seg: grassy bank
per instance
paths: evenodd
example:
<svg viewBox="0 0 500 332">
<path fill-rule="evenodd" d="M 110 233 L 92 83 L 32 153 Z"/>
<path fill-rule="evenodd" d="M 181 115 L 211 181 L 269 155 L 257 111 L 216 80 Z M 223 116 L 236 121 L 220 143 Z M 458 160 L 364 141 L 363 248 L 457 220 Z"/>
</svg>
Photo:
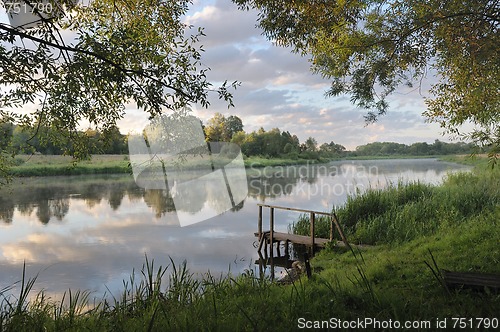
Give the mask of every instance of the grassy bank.
<svg viewBox="0 0 500 332">
<path fill-rule="evenodd" d="M 94 155 L 91 160 L 76 162 L 69 156 L 49 155 L 20 155 L 15 158 L 15 165 L 11 169 L 11 175 L 16 176 L 24 177 L 37 176 L 78 175 L 87 174 L 108 174 L 131 173 L 131 169 L 129 165 L 128 156 L 122 155 Z"/>
<path fill-rule="evenodd" d="M 412 183 L 405 185 L 394 186 L 384 190 L 372 190 L 358 196 L 348 198 L 346 205 L 338 210 L 337 214 L 344 228 L 345 233 L 353 242 L 373 245 L 378 244 L 395 244 L 404 243 L 422 236 L 433 234 L 445 227 L 452 227 L 494 211 L 500 204 L 500 187 L 498 183 L 500 178 L 498 170 L 469 173 L 459 173 L 449 175 L 442 186 L 435 186 L 419 183 Z M 298 234 L 309 235 L 309 220 L 307 216 L 303 216 L 294 224 L 294 232 Z M 329 221 L 325 218 L 320 218 L 317 222 L 316 235 L 323 237 L 329 237 Z"/>
<path fill-rule="evenodd" d="M 441 283 L 438 269 L 500 273 L 500 191 L 499 186 L 500 170 L 477 170 L 473 173 L 450 175 L 442 186 L 435 187 L 417 183 L 381 191 L 372 191 L 349 200 L 345 207 L 337 211 L 341 223 L 345 225 L 348 238 L 354 242 L 377 244 L 361 250 L 347 251 L 332 246 L 322 251 L 311 261 L 313 272 L 312 279 L 302 278 L 289 285 L 280 285 L 254 275 L 252 271 L 236 276 L 212 276 L 208 274 L 200 278 L 189 273 L 184 264 L 171 264 L 165 268 L 157 267 L 150 261 L 146 261 L 142 271 L 124 282 L 123 294 L 111 300 L 93 302 L 88 293 L 75 291 L 67 293 L 63 302 L 54 301 L 42 294 L 30 300 L 27 293 L 32 282 L 28 277 L 21 281 L 25 288 L 17 287 L 15 296 L 8 297 L 0 296 L 0 331 L 90 331 L 294 331 L 307 322 L 324 321 L 334 324 L 343 321 L 371 318 L 379 322 L 412 321 L 422 325 L 414 330 L 437 330 L 436 320 L 446 320 L 448 330 L 457 330 L 455 318 L 467 318 L 467 330 L 486 330 L 498 323 L 499 294 L 489 290 L 447 289 Z M 307 220 L 303 218 L 296 230 L 307 229 Z M 8 290 L 0 287 L 0 293 L 7 294 Z M 382 330 L 371 325 L 368 330 Z M 489 318 L 480 322 L 475 318 Z"/>
<path fill-rule="evenodd" d="M 21 177 L 69 175 L 100 174 L 130 174 L 132 171 L 127 155 L 94 155 L 91 160 L 87 160 L 76 162 L 70 157 L 66 156 L 52 155 L 20 155 L 15 157 L 11 171 L 11 175 Z M 244 159 L 244 164 L 246 168 L 255 169 L 278 166 L 305 165 L 328 163 L 332 159 L 322 158 L 312 160 L 308 159 L 264 158 L 264 157 L 253 156 Z M 436 158 L 438 156 L 424 156 L 420 157 L 416 156 L 364 156 L 362 157 L 349 157 L 348 160 L 402 159 Z M 471 165 L 478 161 L 468 161 L 467 156 L 445 156 L 440 158 L 441 160 L 467 164 Z M 200 162 L 190 160 L 183 167 L 192 168 L 206 167 L 206 160 L 200 158 Z M 221 158 L 221 162 L 226 160 Z M 227 162 L 231 160 L 227 158 Z"/>
<path fill-rule="evenodd" d="M 440 158 L 444 156 L 436 155 L 424 155 L 420 156 L 412 155 L 375 155 L 371 156 L 349 156 L 341 159 L 350 160 L 382 160 L 403 159 L 431 159 Z"/>
<path fill-rule="evenodd" d="M 94 155 L 91 160 L 87 160 L 76 162 L 70 157 L 66 156 L 52 155 L 35 155 L 29 156 L 25 155 L 21 155 L 14 158 L 14 165 L 11 169 L 11 175 L 21 177 L 51 176 L 64 175 L 105 174 L 114 174 L 131 173 L 132 171 L 127 155 Z M 313 160 L 301 159 L 268 158 L 258 157 L 250 157 L 244 159 L 244 164 L 246 168 L 255 168 L 322 163 L 328 162 L 328 159 L 317 159 Z M 192 168 L 206 167 L 206 161 L 200 158 L 200 162 L 190 160 L 183 167 Z M 226 161 L 223 157 L 220 161 Z M 229 158 L 226 162 L 230 162 Z"/>
</svg>

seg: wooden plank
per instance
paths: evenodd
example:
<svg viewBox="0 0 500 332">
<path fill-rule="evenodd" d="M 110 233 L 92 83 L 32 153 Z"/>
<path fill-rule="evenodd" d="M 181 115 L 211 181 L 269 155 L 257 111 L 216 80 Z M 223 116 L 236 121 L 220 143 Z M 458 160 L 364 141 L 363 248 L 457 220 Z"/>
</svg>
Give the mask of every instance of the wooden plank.
<svg viewBox="0 0 500 332">
<path fill-rule="evenodd" d="M 469 272 L 455 272 L 444 270 L 442 270 L 445 283 L 451 286 L 457 286 L 480 287 L 487 287 L 495 289 L 500 289 L 500 275 L 496 274 L 487 273 Z"/>
<path fill-rule="evenodd" d="M 301 212 L 310 213 L 312 212 L 316 214 L 321 215 L 331 216 L 332 214 L 330 213 L 318 211 L 309 210 L 293 208 L 270 205 L 262 204 L 259 203 L 258 206 L 271 208 L 275 209 L 279 209 L 293 211 Z"/>
<path fill-rule="evenodd" d="M 273 242 L 284 241 L 288 241 L 297 244 L 301 244 L 311 246 L 311 239 L 309 236 L 305 236 L 286 233 L 280 232 L 273 232 Z M 315 238 L 315 246 L 324 247 L 331 240 L 322 238 Z M 270 232 L 263 232 L 264 237 L 270 240 Z M 258 236 L 258 233 L 255 233 L 255 236 Z"/>
</svg>

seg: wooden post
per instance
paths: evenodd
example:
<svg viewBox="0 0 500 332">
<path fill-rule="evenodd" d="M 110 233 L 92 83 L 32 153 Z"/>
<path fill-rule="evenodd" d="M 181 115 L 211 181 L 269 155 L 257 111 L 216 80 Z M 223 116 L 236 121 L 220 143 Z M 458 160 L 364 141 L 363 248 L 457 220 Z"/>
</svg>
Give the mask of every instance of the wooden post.
<svg viewBox="0 0 500 332">
<path fill-rule="evenodd" d="M 311 212 L 310 215 L 310 223 L 311 241 L 311 251 L 312 255 L 314 255 L 315 247 L 315 216 L 314 212 Z"/>
<path fill-rule="evenodd" d="M 330 221 L 330 241 L 333 241 L 334 237 L 334 219 L 333 221 L 334 216 L 332 214 Z"/>
<path fill-rule="evenodd" d="M 259 273 L 260 279 L 263 279 L 265 275 L 264 274 L 265 270 L 266 262 L 260 251 L 258 252 L 259 258 Z"/>
<path fill-rule="evenodd" d="M 310 264 L 309 257 L 307 253 L 308 252 L 304 253 L 304 261 L 307 275 L 308 279 L 310 279 L 312 275 L 311 270 Z"/>
<path fill-rule="evenodd" d="M 262 236 L 262 213 L 263 207 L 259 205 L 258 220 L 258 236 L 260 240 Z"/>
<path fill-rule="evenodd" d="M 351 248 L 349 243 L 348 243 L 347 239 L 344 234 L 341 228 L 336 215 L 337 214 L 333 213 L 333 220 L 337 229 L 342 240 L 346 246 L 346 247 Z"/>
<path fill-rule="evenodd" d="M 274 232 L 274 209 L 272 206 L 270 209 L 270 251 L 271 271 L 271 280 L 274 280 L 274 269 L 273 258 L 274 254 L 273 252 Z"/>
</svg>

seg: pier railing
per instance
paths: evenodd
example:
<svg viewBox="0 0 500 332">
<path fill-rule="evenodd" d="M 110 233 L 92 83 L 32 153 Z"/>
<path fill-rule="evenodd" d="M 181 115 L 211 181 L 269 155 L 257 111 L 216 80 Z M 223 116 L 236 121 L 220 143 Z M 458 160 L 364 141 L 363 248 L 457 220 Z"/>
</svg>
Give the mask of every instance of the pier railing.
<svg viewBox="0 0 500 332">
<path fill-rule="evenodd" d="M 256 235 L 260 238 L 259 248 L 259 252 L 264 241 L 263 222 L 263 208 L 270 208 L 269 221 L 269 234 L 268 236 L 270 245 L 270 250 L 271 258 L 273 255 L 273 244 L 275 240 L 274 221 L 275 223 L 274 212 L 275 209 L 286 210 L 305 213 L 308 213 L 310 217 L 310 241 L 305 241 L 306 236 L 300 236 L 291 234 L 286 238 L 289 242 L 310 245 L 312 254 L 314 254 L 315 247 L 319 244 L 322 246 L 329 241 L 333 241 L 334 237 L 334 229 L 337 230 L 343 243 L 348 247 L 350 246 L 341 228 L 335 212 L 330 213 L 318 211 L 294 208 L 262 204 L 257 204 L 259 209 L 258 216 L 258 232 Z M 329 216 L 330 220 L 330 230 L 329 239 L 317 238 L 315 236 L 315 220 L 317 215 Z M 280 232 L 278 236 L 282 239 L 284 235 Z"/>
</svg>

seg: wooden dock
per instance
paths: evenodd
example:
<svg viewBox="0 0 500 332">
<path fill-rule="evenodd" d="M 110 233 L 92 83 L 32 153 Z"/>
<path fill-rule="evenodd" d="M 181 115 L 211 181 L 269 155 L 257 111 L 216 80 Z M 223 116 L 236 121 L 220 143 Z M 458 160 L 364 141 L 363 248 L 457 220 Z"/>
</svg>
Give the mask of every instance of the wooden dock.
<svg viewBox="0 0 500 332">
<path fill-rule="evenodd" d="M 258 204 L 259 211 L 258 216 L 258 231 L 254 234 L 259 240 L 258 248 L 259 262 L 267 265 L 271 265 L 271 279 L 274 279 L 274 262 L 285 262 L 284 267 L 289 266 L 289 244 L 298 244 L 307 246 L 312 257 L 317 249 L 324 248 L 329 242 L 336 241 L 336 245 L 351 248 L 341 228 L 335 213 L 329 213 L 317 211 L 277 206 L 262 204 Z M 305 236 L 274 231 L 275 217 L 274 213 L 276 209 L 292 211 L 309 214 L 310 218 L 310 236 Z M 327 216 L 330 220 L 330 234 L 329 238 L 319 238 L 315 236 L 315 221 L 317 215 Z M 269 230 L 263 231 L 263 208 L 268 208 L 270 212 L 269 215 Z M 334 232 L 337 229 L 341 241 L 334 240 Z M 280 244 L 284 242 L 284 257 L 280 251 Z M 276 249 L 277 256 L 273 255 Z M 264 249 L 264 255 L 262 255 L 262 249 Z M 263 269 L 260 265 L 262 274 Z"/>
<path fill-rule="evenodd" d="M 288 241 L 292 243 L 296 244 L 307 245 L 305 246 L 311 245 L 312 240 L 311 240 L 310 236 L 305 236 L 286 233 L 280 232 L 273 232 L 273 242 L 282 242 Z M 331 241 L 329 239 L 321 238 L 315 238 L 314 245 L 317 247 L 324 248 L 326 244 Z M 270 241 L 270 231 L 262 232 L 262 236 L 268 241 Z M 257 233 L 253 233 L 258 237 L 260 235 Z"/>
</svg>

